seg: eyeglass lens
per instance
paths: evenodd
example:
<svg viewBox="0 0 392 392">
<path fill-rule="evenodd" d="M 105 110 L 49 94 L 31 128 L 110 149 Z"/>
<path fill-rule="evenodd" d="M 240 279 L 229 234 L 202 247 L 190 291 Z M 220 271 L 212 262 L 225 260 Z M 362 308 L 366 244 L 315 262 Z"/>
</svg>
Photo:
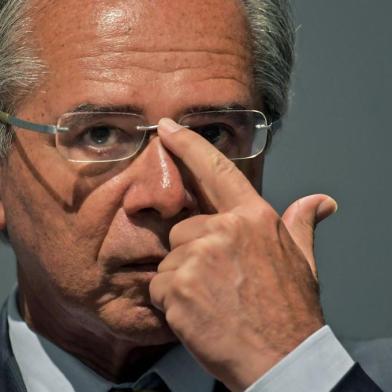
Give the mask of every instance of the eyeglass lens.
<svg viewBox="0 0 392 392">
<path fill-rule="evenodd" d="M 109 113 L 85 112 L 64 114 L 59 121 L 58 126 L 69 128 L 69 132 L 59 132 L 56 136 L 56 144 L 59 151 L 66 159 L 76 162 L 91 162 L 114 161 L 127 159 L 133 156 L 143 147 L 146 137 L 146 132 L 137 128 L 146 124 L 143 117 L 135 114 L 127 113 Z M 181 118 L 178 122 L 183 125 L 198 133 L 211 143 L 226 156 L 232 160 L 252 157 L 262 152 L 266 145 L 268 137 L 268 129 L 265 117 L 261 112 L 246 110 L 232 110 L 228 111 L 216 111 L 188 114 Z"/>
</svg>

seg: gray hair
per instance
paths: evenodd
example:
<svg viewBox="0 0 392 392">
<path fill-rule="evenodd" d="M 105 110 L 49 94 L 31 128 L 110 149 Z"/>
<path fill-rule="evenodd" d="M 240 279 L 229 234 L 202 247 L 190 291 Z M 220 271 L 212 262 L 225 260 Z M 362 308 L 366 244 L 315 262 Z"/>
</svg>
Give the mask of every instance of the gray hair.
<svg viewBox="0 0 392 392">
<path fill-rule="evenodd" d="M 254 78 L 257 91 L 264 105 L 266 114 L 271 120 L 275 120 L 281 117 L 286 113 L 288 105 L 288 94 L 292 69 L 294 61 L 295 32 L 294 27 L 289 0 L 242 0 L 246 11 L 250 29 L 252 41 L 254 65 Z"/>
<path fill-rule="evenodd" d="M 43 67 L 39 59 L 33 54 L 33 46 L 29 39 L 29 32 L 30 20 L 25 6 L 26 0 L 0 0 L 0 110 L 12 113 L 16 111 L 17 107 L 34 87 L 36 87 L 41 75 Z M 5 157 L 12 140 L 12 131 L 0 123 L 0 159 Z"/>
<path fill-rule="evenodd" d="M 289 0 L 242 0 L 248 17 L 252 41 L 254 64 L 254 76 L 257 92 L 262 100 L 267 116 L 273 120 L 282 116 L 287 110 L 289 84 L 294 55 L 294 44 L 295 36 L 291 16 Z M 37 85 L 42 77 L 43 66 L 37 56 L 34 55 L 34 45 L 28 42 L 30 21 L 26 8 L 27 0 L 0 0 L 0 110 L 14 113 L 19 105 Z M 5 157 L 12 140 L 12 131 L 0 123 L 0 159 Z"/>
</svg>

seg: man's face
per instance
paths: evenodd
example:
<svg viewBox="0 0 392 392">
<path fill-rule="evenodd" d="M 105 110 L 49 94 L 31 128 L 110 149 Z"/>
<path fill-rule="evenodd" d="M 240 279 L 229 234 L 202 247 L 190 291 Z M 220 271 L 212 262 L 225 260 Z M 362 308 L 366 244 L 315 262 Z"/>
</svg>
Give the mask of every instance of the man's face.
<svg viewBox="0 0 392 392">
<path fill-rule="evenodd" d="M 19 263 L 19 281 L 31 315 L 39 314 L 43 324 L 48 317 L 64 318 L 66 314 L 78 315 L 66 321 L 88 330 L 95 325 L 108 325 L 108 332 L 124 339 L 135 339 L 146 344 L 161 344 L 174 339 L 161 316 L 150 304 L 148 284 L 159 262 L 169 252 L 168 233 L 173 225 L 188 216 L 203 212 L 202 203 L 184 169 L 161 145 L 158 137 L 153 136 L 145 149 L 134 158 L 106 171 L 101 165 L 84 165 L 67 162 L 56 150 L 53 137 L 17 129 L 14 146 L 2 170 L 2 202 L 5 209 L 6 223 Z M 191 0 L 118 0 L 96 1 L 65 0 L 41 8 L 41 15 L 35 18 L 34 37 L 41 47 L 40 56 L 49 69 L 43 84 L 18 111 L 18 116 L 31 121 L 52 124 L 64 113 L 84 104 L 106 107 L 122 107 L 126 110 L 141 112 L 149 124 L 156 124 L 162 116 L 177 119 L 194 108 L 219 107 L 236 104 L 249 108 L 255 107 L 252 89 L 251 62 L 247 39 L 246 22 L 239 2 L 216 0 L 205 1 Z"/>
</svg>

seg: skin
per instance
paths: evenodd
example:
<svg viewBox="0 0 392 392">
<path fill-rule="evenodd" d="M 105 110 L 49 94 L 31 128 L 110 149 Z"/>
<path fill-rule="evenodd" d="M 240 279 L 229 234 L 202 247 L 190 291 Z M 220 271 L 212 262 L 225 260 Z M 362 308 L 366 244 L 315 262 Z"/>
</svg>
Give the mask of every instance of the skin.
<svg viewBox="0 0 392 392">
<path fill-rule="evenodd" d="M 316 285 L 309 263 L 315 272 L 312 244 L 314 224 L 334 211 L 336 204 L 325 195 L 316 195 L 296 203 L 281 218 L 253 189 L 261 180 L 262 157 L 251 161 L 244 168 L 247 180 L 237 168 L 201 138 L 186 129 L 171 135 L 163 123 L 161 129 L 138 156 L 106 172 L 100 167 L 69 163 L 59 155 L 51 137 L 19 130 L 8 158 L 1 166 L 0 226 L 7 229 L 18 260 L 19 304 L 24 318 L 30 327 L 76 356 L 106 378 L 115 381 L 135 378 L 179 340 L 189 348 L 204 367 L 233 390 L 244 389 L 323 324 Z M 178 118 L 192 107 L 237 103 L 249 108 L 263 108 L 254 93 L 246 22 L 239 1 L 227 1 L 224 8 L 221 1 L 159 0 L 159 8 L 144 0 L 84 2 L 68 0 L 54 3 L 34 2 L 41 14 L 34 16 L 33 34 L 48 72 L 39 89 L 20 106 L 17 116 L 32 121 L 52 124 L 62 114 L 81 104 L 132 106 L 139 108 L 149 123 L 155 124 L 163 117 Z"/>
<path fill-rule="evenodd" d="M 160 122 L 159 134 L 164 145 L 184 162 L 195 177 L 205 199 L 216 208 L 217 214 L 200 215 L 186 219 L 174 226 L 170 233 L 171 252 L 159 265 L 157 274 L 151 281 L 150 290 L 153 303 L 166 314 L 166 319 L 177 336 L 209 371 L 222 380 L 232 391 L 243 391 L 312 333 L 324 324 L 319 302 L 317 286 L 312 270 L 314 263 L 312 244 L 313 225 L 334 211 L 333 202 L 322 195 L 315 195 L 298 201 L 287 210 L 282 219 L 257 193 L 246 178 L 233 164 L 204 140 L 181 126 L 168 123 L 165 119 Z M 202 150 L 210 158 L 200 163 L 197 158 Z"/>
</svg>

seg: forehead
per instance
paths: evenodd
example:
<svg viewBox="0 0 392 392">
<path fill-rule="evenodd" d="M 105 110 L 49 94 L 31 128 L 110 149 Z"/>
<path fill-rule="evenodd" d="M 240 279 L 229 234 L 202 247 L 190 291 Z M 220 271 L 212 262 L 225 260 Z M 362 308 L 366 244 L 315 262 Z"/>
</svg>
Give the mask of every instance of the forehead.
<svg viewBox="0 0 392 392">
<path fill-rule="evenodd" d="M 220 78 L 235 81 L 239 84 L 248 85 L 248 69 L 250 65 L 247 24 L 242 4 L 239 0 L 112 0 L 95 1 L 65 0 L 59 1 L 33 0 L 35 9 L 33 30 L 40 47 L 40 55 L 48 66 L 51 88 L 59 90 L 66 84 L 67 90 L 86 84 L 82 91 L 92 91 L 92 82 L 98 82 L 106 97 L 110 88 L 116 84 L 116 94 L 124 88 L 129 98 L 137 89 L 139 98 L 141 89 L 147 87 L 156 88 L 165 86 L 184 85 L 192 79 Z M 132 84 L 134 91 L 127 89 L 126 84 Z M 213 85 L 203 83 L 207 90 Z M 81 90 L 74 93 L 80 95 Z"/>
<path fill-rule="evenodd" d="M 148 47 L 155 48 L 158 44 L 156 39 L 158 34 L 160 40 L 159 45 L 168 45 L 173 46 L 173 38 L 176 37 L 176 43 L 180 46 L 191 38 L 195 40 L 194 44 L 196 45 L 205 40 L 206 35 L 211 38 L 211 45 L 214 45 L 214 38 L 223 39 L 229 41 L 238 41 L 239 35 L 244 34 L 244 28 L 246 24 L 242 6 L 240 0 L 100 0 L 96 1 L 86 0 L 82 1 L 74 0 L 51 1 L 47 0 L 32 0 L 37 22 L 36 27 L 41 33 L 50 33 L 57 43 L 68 41 L 71 36 L 77 37 L 81 32 L 84 36 L 87 33 L 91 34 L 90 38 L 98 37 L 103 38 L 113 36 L 132 34 L 131 43 Z"/>
</svg>

